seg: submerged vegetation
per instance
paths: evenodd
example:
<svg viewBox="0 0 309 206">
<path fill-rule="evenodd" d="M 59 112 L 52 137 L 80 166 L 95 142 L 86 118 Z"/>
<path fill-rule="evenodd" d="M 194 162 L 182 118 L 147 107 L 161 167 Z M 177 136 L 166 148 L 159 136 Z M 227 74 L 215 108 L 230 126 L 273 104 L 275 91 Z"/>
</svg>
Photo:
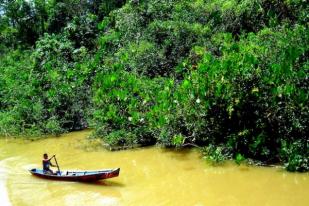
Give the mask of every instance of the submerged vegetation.
<svg viewBox="0 0 309 206">
<path fill-rule="evenodd" d="M 266 163 L 283 163 L 289 171 L 309 171 L 309 107 L 308 79 L 309 69 L 309 10 L 307 1 L 297 0 L 159 0 L 154 1 L 146 0 L 96 0 L 92 1 L 60 0 L 11 1 L 1 0 L 0 7 L 0 135 L 41 134 L 56 134 L 91 127 L 95 128 L 92 137 L 101 138 L 112 146 L 150 145 L 159 144 L 170 147 L 182 147 L 186 145 L 197 145 L 204 148 L 203 153 L 211 160 L 216 162 L 233 157 L 238 163 L 248 158 Z"/>
</svg>

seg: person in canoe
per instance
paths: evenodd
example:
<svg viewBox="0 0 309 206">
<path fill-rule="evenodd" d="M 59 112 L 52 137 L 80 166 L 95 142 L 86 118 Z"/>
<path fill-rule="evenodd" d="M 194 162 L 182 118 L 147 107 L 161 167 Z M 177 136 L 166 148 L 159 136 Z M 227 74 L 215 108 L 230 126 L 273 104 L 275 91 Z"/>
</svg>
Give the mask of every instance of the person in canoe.
<svg viewBox="0 0 309 206">
<path fill-rule="evenodd" d="M 50 158 L 48 158 L 48 154 L 46 153 L 44 154 L 43 155 L 43 159 L 42 164 L 43 162 L 43 172 L 47 174 L 51 174 L 51 175 L 55 174 L 50 168 L 50 166 L 55 167 L 57 166 L 55 164 L 54 166 L 51 162 L 51 160 L 54 156 Z"/>
</svg>

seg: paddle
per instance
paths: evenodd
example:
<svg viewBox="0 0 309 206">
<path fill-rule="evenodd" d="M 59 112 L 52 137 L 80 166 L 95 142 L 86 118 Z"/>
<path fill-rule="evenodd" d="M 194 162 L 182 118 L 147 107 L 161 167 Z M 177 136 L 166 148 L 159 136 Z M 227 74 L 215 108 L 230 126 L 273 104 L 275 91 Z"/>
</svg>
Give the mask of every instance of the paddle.
<svg viewBox="0 0 309 206">
<path fill-rule="evenodd" d="M 54 154 L 52 158 L 54 158 L 58 169 L 58 173 L 61 174 L 60 171 L 60 169 L 55 155 Z"/>
</svg>

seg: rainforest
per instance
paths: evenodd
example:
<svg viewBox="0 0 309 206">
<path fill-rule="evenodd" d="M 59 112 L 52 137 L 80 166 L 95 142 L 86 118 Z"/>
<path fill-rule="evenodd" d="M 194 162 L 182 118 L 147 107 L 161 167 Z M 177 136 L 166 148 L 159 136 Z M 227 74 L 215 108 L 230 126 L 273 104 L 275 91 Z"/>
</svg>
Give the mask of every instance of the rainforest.
<svg viewBox="0 0 309 206">
<path fill-rule="evenodd" d="M 207 161 L 218 163 L 232 158 L 238 163 L 245 161 L 263 165 L 281 164 L 289 171 L 309 171 L 309 28 L 309 3 L 304 0 L 0 0 L 0 136 L 17 138 L 55 136 L 69 132 L 91 128 L 90 138 L 102 141 L 111 148 L 126 148 L 159 145 L 170 148 L 198 147 Z"/>
</svg>

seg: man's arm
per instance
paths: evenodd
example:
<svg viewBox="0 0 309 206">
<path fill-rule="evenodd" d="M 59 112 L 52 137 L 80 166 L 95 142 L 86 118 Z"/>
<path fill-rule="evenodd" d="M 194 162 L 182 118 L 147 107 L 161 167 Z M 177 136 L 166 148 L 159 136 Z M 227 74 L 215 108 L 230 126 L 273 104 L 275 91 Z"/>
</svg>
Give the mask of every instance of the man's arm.
<svg viewBox="0 0 309 206">
<path fill-rule="evenodd" d="M 53 155 L 49 160 L 50 166 L 55 167 L 57 166 L 55 165 L 53 165 L 51 161 L 52 157 L 53 159 L 55 155 Z"/>
<path fill-rule="evenodd" d="M 52 157 L 48 159 L 49 161 L 55 157 L 55 155 L 52 156 Z"/>
</svg>

